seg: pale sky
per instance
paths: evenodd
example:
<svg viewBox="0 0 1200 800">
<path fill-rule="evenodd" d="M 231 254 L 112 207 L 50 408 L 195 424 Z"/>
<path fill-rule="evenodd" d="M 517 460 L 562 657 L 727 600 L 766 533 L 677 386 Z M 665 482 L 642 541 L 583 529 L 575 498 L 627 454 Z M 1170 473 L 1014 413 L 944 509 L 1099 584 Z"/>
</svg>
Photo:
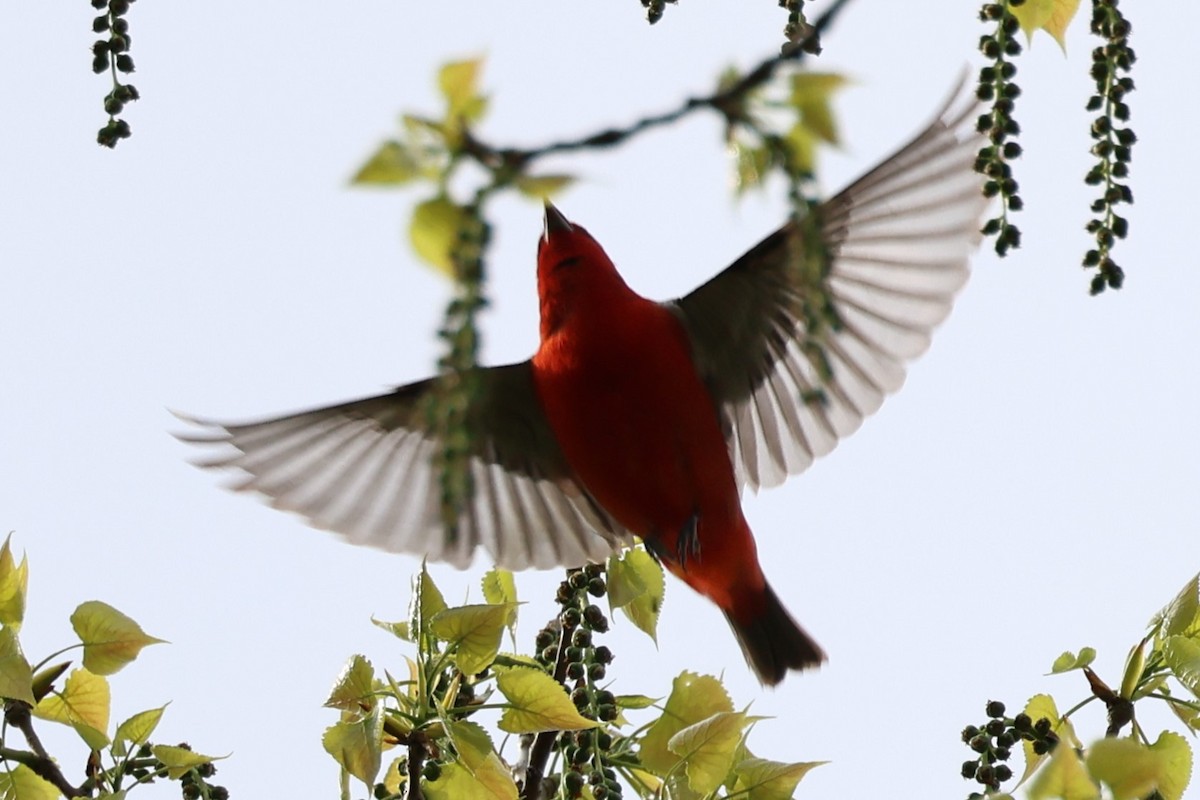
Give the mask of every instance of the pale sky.
<svg viewBox="0 0 1200 800">
<path fill-rule="evenodd" d="M 352 653 L 400 673 L 407 648 L 368 621 L 403 617 L 419 559 L 355 548 L 251 499 L 219 490 L 217 477 L 190 467 L 169 409 L 236 420 L 357 397 L 430 374 L 439 349 L 432 335 L 451 289 L 411 255 L 401 231 L 417 193 L 348 190 L 348 178 L 405 111 L 436 113 L 435 68 L 449 59 L 484 53 L 492 111 L 480 133 L 494 143 L 532 144 L 593 131 L 708 91 L 726 64 L 751 65 L 776 46 L 784 15 L 773 2 L 681 3 L 650 29 L 636 3 L 351 3 L 298 2 L 268 13 L 246 3 L 136 4 L 129 16 L 141 100 L 125 112 L 135 134 L 111 153 L 93 143 L 108 79 L 91 75 L 88 4 L 22 4 L 0 57 L 7 80 L 0 249 L 0 527 L 31 560 L 30 608 L 21 641 L 33 661 L 73 640 L 67 616 L 83 600 L 104 599 L 171 644 L 152 648 L 113 680 L 114 722 L 171 700 L 158 739 L 230 757 L 217 776 L 236 797 L 336 797 L 338 769 L 319 741 L 337 715 L 320 704 Z M 736 706 L 769 716 L 749 739 L 757 755 L 787 761 L 831 760 L 802 783 L 800 797 L 864 796 L 889 790 L 955 799 L 974 789 L 957 774 L 969 753 L 957 737 L 993 697 L 1014 706 L 1048 691 L 1066 708 L 1087 694 L 1081 676 L 1043 676 L 1062 649 L 1098 648 L 1097 671 L 1112 684 L 1149 617 L 1200 567 L 1197 416 L 1200 274 L 1195 253 L 1191 164 L 1198 116 L 1183 87 L 1184 34 L 1200 26 L 1195 3 L 1130 4 L 1137 51 L 1131 239 L 1117 248 L 1128 288 L 1091 299 L 1079 260 L 1088 245 L 1087 71 L 1092 43 L 1080 18 L 1068 38 L 1069 59 L 1044 35 L 1021 62 L 1023 248 L 1003 263 L 985 249 L 956 308 L 898 393 L 849 440 L 799 478 L 744 501 L 766 571 L 785 604 L 831 656 L 821 672 L 791 676 L 777 691 L 760 690 L 716 608 L 670 578 L 657 648 L 620 617 L 609 635 L 616 691 L 664 697 L 681 669 L 723 675 Z M 613 152 L 555 162 L 584 179 L 557 203 L 599 238 L 633 287 L 652 297 L 679 296 L 709 277 L 783 221 L 782 192 L 733 203 L 717 118 L 702 116 Z M 846 71 L 856 82 L 837 99 L 846 147 L 824 160 L 824 185 L 833 191 L 914 132 L 939 104 L 984 31 L 972 3 L 856 0 L 826 39 L 820 69 Z M 534 202 L 497 201 L 484 355 L 489 364 L 525 358 L 537 343 L 534 252 L 542 215 Z M 553 573 L 520 574 L 523 649 L 552 612 Z M 477 599 L 482 558 L 468 571 L 431 567 L 449 600 Z M 48 737 L 78 780 L 85 755 L 69 733 Z M 1086 739 L 1102 735 L 1102 711 L 1088 708 L 1075 726 Z M 1173 717 L 1141 716 L 1152 738 Z"/>
</svg>

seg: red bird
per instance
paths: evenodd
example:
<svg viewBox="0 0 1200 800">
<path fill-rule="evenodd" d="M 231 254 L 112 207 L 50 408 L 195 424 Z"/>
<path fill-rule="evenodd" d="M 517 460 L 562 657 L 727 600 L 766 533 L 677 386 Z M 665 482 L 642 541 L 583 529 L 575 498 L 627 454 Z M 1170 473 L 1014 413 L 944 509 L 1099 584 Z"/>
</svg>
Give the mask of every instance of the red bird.
<svg viewBox="0 0 1200 800">
<path fill-rule="evenodd" d="M 213 430 L 188 440 L 226 448 L 203 465 L 238 468 L 249 476 L 236 488 L 261 492 L 276 507 L 300 513 L 316 526 L 338 532 L 353 542 L 466 566 L 479 546 L 506 568 L 577 566 L 600 559 L 639 536 L 669 570 L 721 608 L 759 681 L 776 685 L 788 672 L 821 664 L 826 655 L 785 610 L 763 574 L 740 502 L 741 490 L 778 484 L 828 452 L 903 383 L 906 363 L 924 351 L 963 283 L 986 201 L 972 165 L 979 147 L 972 109 L 947 106 L 919 136 L 816 210 L 830 269 L 815 287 L 796 224 L 786 224 L 704 285 L 677 301 L 658 303 L 632 292 L 595 238 L 547 202 L 537 261 L 541 345 L 530 361 L 479 370 L 470 468 L 475 490 L 452 539 L 445 535 L 439 514 L 438 481 L 429 457 L 439 449 L 420 404 L 434 381 L 419 381 L 379 396 L 247 424 L 197 423 Z M 808 317 L 825 296 L 832 303 L 832 323 L 821 328 Z"/>
</svg>

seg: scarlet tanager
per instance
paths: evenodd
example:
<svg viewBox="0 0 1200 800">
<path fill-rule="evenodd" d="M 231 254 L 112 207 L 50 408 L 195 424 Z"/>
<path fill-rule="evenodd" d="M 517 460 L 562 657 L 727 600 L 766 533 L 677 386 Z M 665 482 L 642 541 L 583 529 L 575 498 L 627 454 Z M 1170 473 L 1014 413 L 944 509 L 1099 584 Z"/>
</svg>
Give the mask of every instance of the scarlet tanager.
<svg viewBox="0 0 1200 800">
<path fill-rule="evenodd" d="M 203 466 L 237 468 L 247 476 L 236 488 L 261 492 L 276 507 L 292 511 L 352 542 L 466 566 L 479 546 L 506 569 L 572 567 L 600 559 L 639 536 L 665 567 L 722 609 L 753 671 L 765 685 L 825 660 L 823 650 L 793 621 L 764 576 L 740 501 L 742 489 L 776 485 L 830 451 L 903 383 L 907 362 L 927 349 L 932 329 L 945 318 L 966 277 L 985 202 L 973 163 L 980 144 L 970 105 L 950 103 L 909 143 L 814 211 L 828 270 L 814 276 L 798 223 L 790 221 L 702 286 L 678 300 L 660 304 L 630 290 L 596 239 L 548 203 L 537 258 L 541 342 L 532 360 L 477 370 L 477 396 L 468 414 L 472 435 L 469 469 L 474 488 L 453 537 L 446 535 L 439 512 L 439 481 L 430 459 L 441 448 L 422 406 L 435 380 L 414 382 L 382 395 L 242 425 L 190 420 L 211 430 L 186 439 L 222 449 Z M 826 325 L 813 324 L 816 307 L 826 307 Z"/>
</svg>

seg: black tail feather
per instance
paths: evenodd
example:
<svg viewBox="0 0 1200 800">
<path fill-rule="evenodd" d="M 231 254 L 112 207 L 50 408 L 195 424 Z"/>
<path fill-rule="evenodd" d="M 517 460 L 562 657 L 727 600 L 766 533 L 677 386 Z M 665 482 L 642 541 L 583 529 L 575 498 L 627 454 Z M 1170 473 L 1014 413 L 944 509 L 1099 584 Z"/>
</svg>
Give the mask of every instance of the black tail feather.
<svg viewBox="0 0 1200 800">
<path fill-rule="evenodd" d="M 764 685 L 775 686 L 781 682 L 789 670 L 801 670 L 818 666 L 827 658 L 818 644 L 801 629 L 783 606 L 770 586 L 766 585 L 762 601 L 764 606 L 743 620 L 739 620 L 726 611 L 726 617 L 739 643 L 748 663 Z"/>
</svg>

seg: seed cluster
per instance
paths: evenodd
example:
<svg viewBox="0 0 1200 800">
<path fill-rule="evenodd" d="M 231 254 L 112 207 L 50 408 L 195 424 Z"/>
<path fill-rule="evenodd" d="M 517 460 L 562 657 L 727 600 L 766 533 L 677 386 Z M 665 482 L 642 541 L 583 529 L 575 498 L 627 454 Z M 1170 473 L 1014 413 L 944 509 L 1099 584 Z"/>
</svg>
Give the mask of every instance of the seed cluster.
<svg viewBox="0 0 1200 800">
<path fill-rule="evenodd" d="M 1047 718 L 1041 718 L 1034 722 L 1026 713 L 1019 713 L 1012 719 L 1005 717 L 1006 707 L 1001 701 L 988 701 L 985 712 L 990 719 L 981 727 L 970 725 L 963 729 L 961 736 L 964 743 L 978 755 L 974 758 L 963 762 L 961 772 L 963 779 L 976 781 L 989 791 L 997 792 L 1001 784 L 1013 776 L 1011 768 L 1005 763 L 1011 755 L 1013 747 L 1023 740 L 1031 742 L 1035 754 L 1041 755 L 1051 752 L 1059 741 L 1052 729 L 1052 722 Z M 982 800 L 986 795 L 982 792 L 972 792 L 967 800 Z"/>
<path fill-rule="evenodd" d="M 988 144 L 979 150 L 974 169 L 986 177 L 984 192 L 988 197 L 1000 197 L 1001 213 L 985 222 L 984 235 L 995 236 L 995 251 L 1002 256 L 1020 245 L 1020 230 L 1009 221 L 1009 213 L 1020 211 L 1023 207 L 1018 184 L 1012 173 L 1010 162 L 1021 155 L 1021 146 L 1014 140 L 1021 130 L 1013 116 L 1016 98 L 1020 96 L 1020 88 L 1014 81 L 1017 70 L 1013 58 L 1021 53 L 1022 47 L 1017 37 L 1021 25 L 1010 9 L 1023 4 L 1024 0 L 1008 0 L 1003 3 L 986 3 L 979 12 L 981 20 L 995 26 L 994 32 L 980 37 L 979 49 L 992 63 L 981 68 L 976 94 L 980 101 L 991 104 L 991 108 L 978 118 L 977 130 L 987 136 Z"/>
<path fill-rule="evenodd" d="M 111 73 L 113 87 L 104 98 L 104 110 L 109 116 L 108 122 L 97 132 L 97 143 L 113 149 L 121 139 L 128 138 L 131 134 L 130 126 L 124 119 L 119 117 L 128 102 L 138 100 L 140 96 L 134 84 L 122 82 L 122 76 L 134 72 L 134 62 L 129 52 L 131 41 L 126 15 L 133 0 L 91 0 L 92 7 L 103 12 L 92 20 L 92 31 L 98 34 L 107 34 L 107 38 L 98 38 L 92 45 L 92 67 L 95 74 Z"/>
<path fill-rule="evenodd" d="M 603 722 L 611 722 L 617 719 L 619 712 L 614 694 L 596 685 L 605 679 L 607 668 L 614 658 L 608 646 L 594 644 L 594 635 L 606 633 L 610 624 L 603 610 L 592 600 L 603 597 L 607 591 L 603 566 L 589 563 L 585 568 L 570 571 L 567 579 L 558 586 L 556 600 L 562 609 L 556 621 L 538 634 L 536 645 L 539 660 L 550 668 L 558 664 L 561 646 L 565 667 L 565 682 L 571 690 L 571 700 L 582 715 Z M 582 797 L 585 784 L 590 784 L 592 796 L 598 800 L 622 797 L 622 791 L 610 758 L 625 751 L 625 741 L 614 742 L 614 736 L 604 729 L 560 733 L 556 746 L 564 761 L 559 780 L 569 799 Z"/>
<path fill-rule="evenodd" d="M 1093 203 L 1090 210 L 1097 215 L 1087 223 L 1087 230 L 1094 236 L 1096 245 L 1084 255 L 1083 266 L 1099 269 L 1091 283 L 1091 294 L 1097 294 L 1109 287 L 1117 289 L 1123 284 L 1124 272 L 1109 255 L 1116 239 L 1127 237 L 1128 225 L 1126 218 L 1116 213 L 1116 205 L 1133 203 L 1132 191 L 1123 180 L 1128 176 L 1132 145 L 1137 141 L 1134 132 L 1126 125 L 1131 114 L 1124 98 L 1134 89 L 1133 80 L 1127 75 L 1137 57 L 1127 41 L 1132 27 L 1118 9 L 1118 0 L 1095 0 L 1090 31 L 1104 40 L 1104 44 L 1093 49 L 1091 74 L 1097 90 L 1087 101 L 1087 111 L 1099 112 L 1091 126 L 1091 136 L 1095 143 L 1090 151 L 1098 160 L 1085 177 L 1087 184 L 1102 188 L 1102 194 Z"/>
</svg>

